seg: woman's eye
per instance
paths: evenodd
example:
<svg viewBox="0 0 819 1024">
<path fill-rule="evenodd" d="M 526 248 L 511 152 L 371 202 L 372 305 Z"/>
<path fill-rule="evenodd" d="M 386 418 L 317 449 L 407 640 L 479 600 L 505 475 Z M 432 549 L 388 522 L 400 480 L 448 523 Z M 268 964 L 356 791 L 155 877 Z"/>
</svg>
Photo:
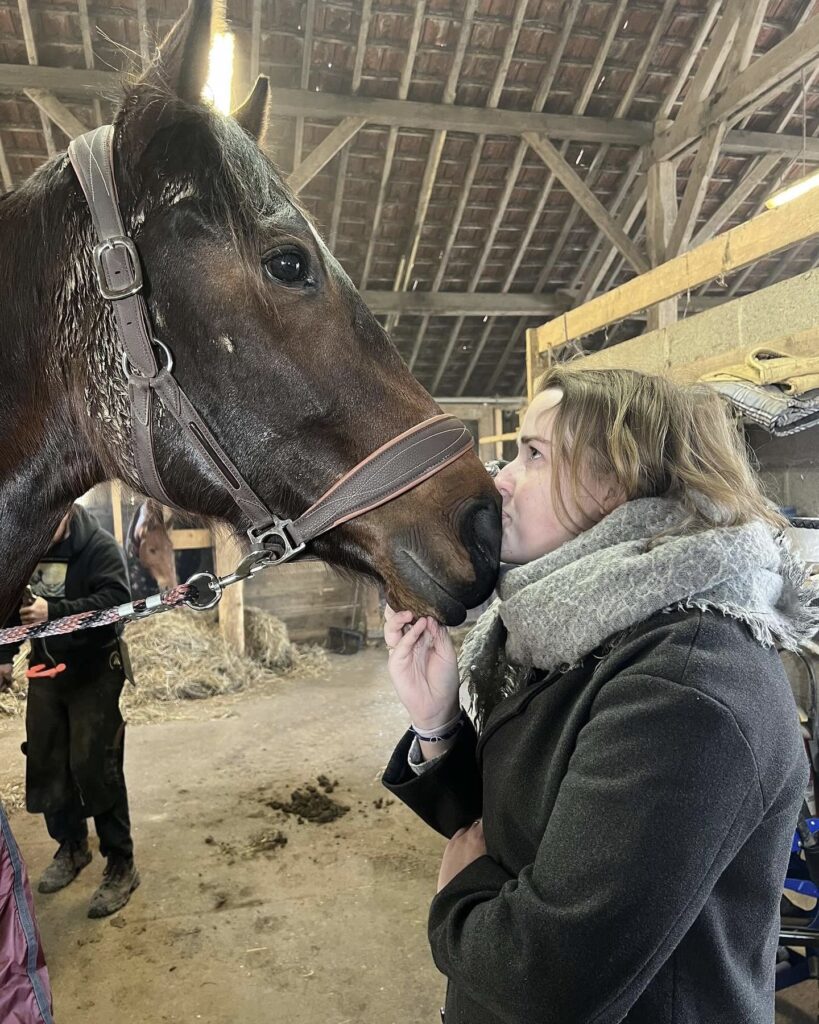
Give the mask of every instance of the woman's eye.
<svg viewBox="0 0 819 1024">
<path fill-rule="evenodd" d="M 282 250 L 264 258 L 264 267 L 269 277 L 286 284 L 293 284 L 305 281 L 308 275 L 308 262 L 306 257 L 301 253 L 295 250 Z"/>
<path fill-rule="evenodd" d="M 541 457 L 541 453 L 534 447 L 530 445 L 528 448 L 528 456 L 530 460 L 533 460 Z"/>
</svg>

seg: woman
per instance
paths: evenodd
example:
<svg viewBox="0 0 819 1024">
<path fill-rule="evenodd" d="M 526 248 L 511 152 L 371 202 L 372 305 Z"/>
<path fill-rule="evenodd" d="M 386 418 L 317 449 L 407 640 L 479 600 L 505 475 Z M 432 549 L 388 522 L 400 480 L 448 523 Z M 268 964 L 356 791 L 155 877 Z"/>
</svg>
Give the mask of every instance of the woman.
<svg viewBox="0 0 819 1024">
<path fill-rule="evenodd" d="M 792 694 L 773 645 L 794 646 L 817 627 L 800 568 L 775 538 L 782 521 L 762 497 L 739 437 L 718 398 L 699 388 L 680 388 L 660 378 L 624 371 L 579 371 L 557 366 L 548 373 L 523 420 L 517 456 L 495 479 L 504 504 L 500 599 L 480 618 L 461 651 L 460 673 L 447 631 L 431 619 L 388 610 L 385 630 L 391 678 L 413 724 L 387 766 L 384 784 L 434 828 L 449 837 L 428 921 L 434 963 L 449 978 L 445 1024 L 772 1024 L 779 897 L 807 772 Z M 458 707 L 462 681 L 471 693 L 475 724 Z"/>
</svg>

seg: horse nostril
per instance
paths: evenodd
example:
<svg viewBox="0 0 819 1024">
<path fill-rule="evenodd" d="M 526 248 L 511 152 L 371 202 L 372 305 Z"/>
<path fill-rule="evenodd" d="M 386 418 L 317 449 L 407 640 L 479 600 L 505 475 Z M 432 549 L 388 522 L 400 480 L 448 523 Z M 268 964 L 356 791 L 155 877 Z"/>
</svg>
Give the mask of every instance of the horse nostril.
<svg viewBox="0 0 819 1024">
<path fill-rule="evenodd" d="M 482 560 L 496 567 L 500 557 L 501 527 L 500 515 L 497 498 L 487 497 L 472 501 L 463 511 L 460 517 L 459 530 L 461 538 L 468 550 L 481 556 Z"/>
</svg>

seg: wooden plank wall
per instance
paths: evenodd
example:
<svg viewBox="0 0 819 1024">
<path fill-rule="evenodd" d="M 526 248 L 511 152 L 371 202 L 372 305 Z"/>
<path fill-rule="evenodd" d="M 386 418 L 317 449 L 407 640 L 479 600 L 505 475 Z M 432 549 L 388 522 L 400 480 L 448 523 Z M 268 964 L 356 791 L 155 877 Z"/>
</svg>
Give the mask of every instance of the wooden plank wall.
<svg viewBox="0 0 819 1024">
<path fill-rule="evenodd" d="M 287 564 L 261 572 L 245 584 L 244 608 L 258 607 L 278 617 L 286 623 L 291 639 L 297 642 L 325 642 L 329 626 L 351 628 L 356 585 L 317 560 Z M 377 588 L 362 584 L 359 589 L 359 603 L 367 612 L 368 628 L 372 635 L 379 635 L 381 628 Z"/>
</svg>

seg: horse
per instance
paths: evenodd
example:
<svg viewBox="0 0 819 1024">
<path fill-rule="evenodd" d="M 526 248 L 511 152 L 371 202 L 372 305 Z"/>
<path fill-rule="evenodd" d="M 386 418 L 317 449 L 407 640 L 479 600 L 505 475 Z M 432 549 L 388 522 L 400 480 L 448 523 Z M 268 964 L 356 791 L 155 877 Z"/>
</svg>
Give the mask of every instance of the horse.
<svg viewBox="0 0 819 1024">
<path fill-rule="evenodd" d="M 411 373 L 259 143 L 269 112 L 268 79 L 260 76 L 246 101 L 230 116 L 221 115 L 201 99 L 207 69 L 212 15 L 210 0 L 192 0 L 141 78 L 126 87 L 114 121 L 115 178 L 123 221 L 141 256 L 143 288 L 154 336 L 173 356 L 175 376 L 219 444 L 267 507 L 294 519 L 350 469 L 386 442 L 441 411 Z M 0 623 L 6 620 L 65 511 L 76 498 L 103 480 L 119 478 L 136 491 L 144 490 L 135 461 L 126 377 L 111 307 L 100 293 L 93 257 L 95 234 L 88 206 L 66 154 L 58 154 L 0 202 L 0 358 L 5 369 L 0 386 Z M 390 604 L 456 625 L 494 589 L 499 561 L 500 515 L 498 495 L 475 452 L 469 452 L 411 490 L 314 540 L 310 551 L 331 564 L 376 581 Z M 182 436 L 172 417 L 157 402 L 153 414 L 156 463 L 166 493 L 178 509 L 226 523 L 240 536 L 251 525 L 213 468 Z"/>
<path fill-rule="evenodd" d="M 132 592 L 137 597 L 144 597 L 158 589 L 162 591 L 171 589 L 179 583 L 175 553 L 169 531 L 173 520 L 173 512 L 150 498 L 138 506 L 129 525 L 124 544 L 125 552 Z"/>
</svg>

